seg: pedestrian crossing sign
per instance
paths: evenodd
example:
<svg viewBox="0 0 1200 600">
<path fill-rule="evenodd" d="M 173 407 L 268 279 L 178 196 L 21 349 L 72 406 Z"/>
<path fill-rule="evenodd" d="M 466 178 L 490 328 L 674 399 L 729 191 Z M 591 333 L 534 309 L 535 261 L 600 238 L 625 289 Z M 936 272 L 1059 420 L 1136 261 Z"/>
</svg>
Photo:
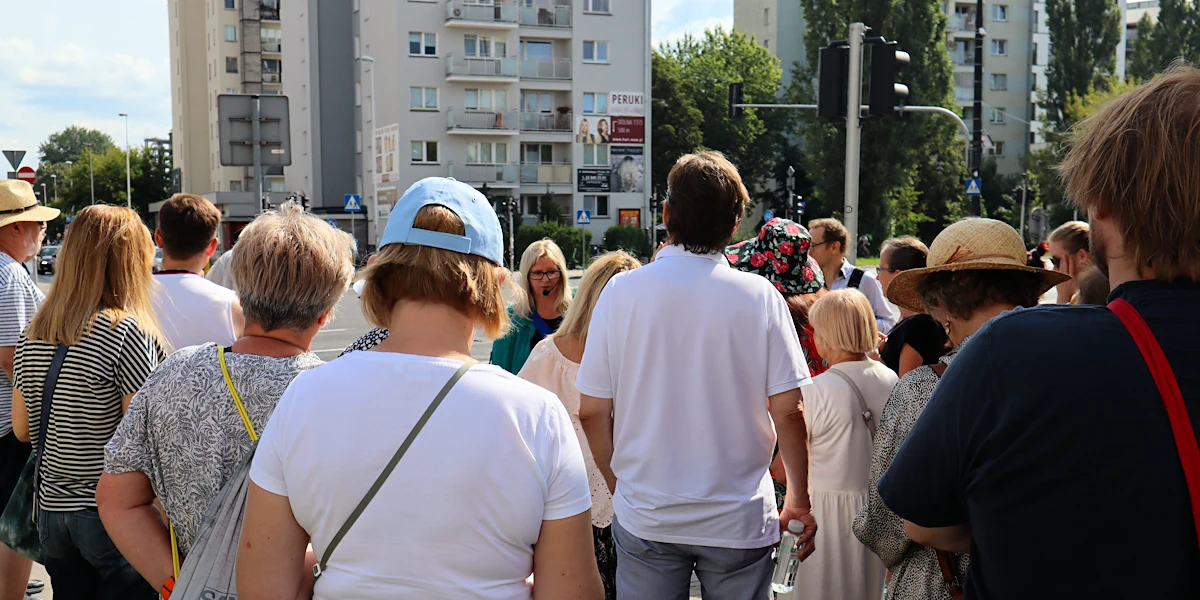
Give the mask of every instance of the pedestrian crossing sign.
<svg viewBox="0 0 1200 600">
<path fill-rule="evenodd" d="M 353 194 L 344 194 L 344 210 L 348 213 L 361 212 L 361 199 L 359 195 Z"/>
<path fill-rule="evenodd" d="M 968 196 L 977 196 L 981 195 L 981 179 L 977 178 L 969 178 L 966 183 L 966 190 L 965 194 Z"/>
<path fill-rule="evenodd" d="M 586 210 L 578 210 L 577 213 L 577 225 L 590 225 L 591 221 L 590 215 L 590 211 Z"/>
</svg>

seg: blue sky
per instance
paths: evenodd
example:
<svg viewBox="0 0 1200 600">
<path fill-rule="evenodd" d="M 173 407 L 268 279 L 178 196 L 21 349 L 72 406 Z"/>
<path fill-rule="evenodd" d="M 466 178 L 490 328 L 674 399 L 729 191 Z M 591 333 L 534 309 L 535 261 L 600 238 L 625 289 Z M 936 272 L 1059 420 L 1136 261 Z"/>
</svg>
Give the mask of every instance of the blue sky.
<svg viewBox="0 0 1200 600">
<path fill-rule="evenodd" d="M 167 7 L 166 0 L 45 0 L 5 2 L 4 19 L 7 24 L 0 33 L 0 150 L 27 150 L 24 164 L 35 166 L 38 145 L 51 133 L 74 123 L 109 133 L 120 146 L 125 144 L 125 123 L 118 113 L 129 113 L 129 140 L 136 146 L 146 137 L 165 136 L 171 127 L 171 110 Z M 732 24 L 733 0 L 652 0 L 654 44 L 673 41 L 688 32 L 699 33 L 710 27 Z"/>
</svg>

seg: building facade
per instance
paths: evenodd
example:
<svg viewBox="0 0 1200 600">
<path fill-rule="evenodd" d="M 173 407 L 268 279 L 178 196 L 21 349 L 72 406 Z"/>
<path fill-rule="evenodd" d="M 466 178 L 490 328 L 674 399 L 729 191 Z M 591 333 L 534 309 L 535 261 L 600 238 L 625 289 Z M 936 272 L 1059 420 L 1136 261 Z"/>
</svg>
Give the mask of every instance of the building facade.
<svg viewBox="0 0 1200 600">
<path fill-rule="evenodd" d="M 230 247 L 240 229 L 259 211 L 259 203 L 255 197 L 253 171 L 248 167 L 221 167 L 216 96 L 223 94 L 283 94 L 281 32 L 279 0 L 168 0 L 171 63 L 173 162 L 178 174 L 179 187 L 182 191 L 206 196 L 222 209 L 226 221 L 221 231 L 224 247 Z M 282 167 L 265 167 L 263 188 L 275 202 L 285 195 L 287 186 Z"/>
<path fill-rule="evenodd" d="M 353 90 L 358 109 L 359 188 L 373 221 L 372 243 L 379 237 L 391 207 L 411 183 L 428 176 L 449 176 L 471 184 L 498 202 L 508 198 L 518 199 L 519 223 L 534 223 L 543 209 L 555 209 L 574 225 L 579 211 L 588 211 L 595 244 L 610 225 L 624 224 L 644 228 L 653 220 L 648 217 L 650 168 L 650 33 L 649 0 L 552 0 L 490 1 L 354 0 L 357 15 L 354 42 L 357 81 Z"/>
<path fill-rule="evenodd" d="M 752 37 L 779 59 L 783 70 L 782 88 L 790 84 L 794 69 L 803 69 L 807 64 L 806 48 L 803 33 L 808 29 L 801 3 L 792 1 L 766 0 L 734 0 L 734 29 Z"/>
</svg>

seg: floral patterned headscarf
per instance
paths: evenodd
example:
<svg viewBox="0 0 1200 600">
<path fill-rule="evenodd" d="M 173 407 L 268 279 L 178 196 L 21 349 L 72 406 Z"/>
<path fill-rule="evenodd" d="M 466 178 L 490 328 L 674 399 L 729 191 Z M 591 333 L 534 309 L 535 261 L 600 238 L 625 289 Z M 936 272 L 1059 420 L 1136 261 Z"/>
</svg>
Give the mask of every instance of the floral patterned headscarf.
<svg viewBox="0 0 1200 600">
<path fill-rule="evenodd" d="M 821 270 L 808 253 L 812 243 L 810 234 L 804 227 L 790 220 L 773 218 L 762 227 L 757 238 L 736 244 L 725 249 L 726 258 L 734 268 L 763 276 L 785 296 L 817 293 L 824 285 L 824 278 Z"/>
</svg>

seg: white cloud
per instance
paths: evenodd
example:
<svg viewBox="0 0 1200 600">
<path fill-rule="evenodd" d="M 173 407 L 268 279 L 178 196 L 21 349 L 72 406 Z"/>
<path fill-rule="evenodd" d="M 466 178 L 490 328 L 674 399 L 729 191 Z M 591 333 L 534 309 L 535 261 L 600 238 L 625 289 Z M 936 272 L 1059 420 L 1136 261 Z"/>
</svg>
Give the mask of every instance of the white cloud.
<svg viewBox="0 0 1200 600">
<path fill-rule="evenodd" d="M 732 28 L 733 18 L 733 0 L 726 0 L 698 2 L 694 0 L 655 0 L 652 6 L 652 32 L 653 42 L 656 47 L 663 43 L 671 43 L 681 38 L 686 34 L 701 35 L 707 29 L 723 26 L 727 29 Z"/>
</svg>

